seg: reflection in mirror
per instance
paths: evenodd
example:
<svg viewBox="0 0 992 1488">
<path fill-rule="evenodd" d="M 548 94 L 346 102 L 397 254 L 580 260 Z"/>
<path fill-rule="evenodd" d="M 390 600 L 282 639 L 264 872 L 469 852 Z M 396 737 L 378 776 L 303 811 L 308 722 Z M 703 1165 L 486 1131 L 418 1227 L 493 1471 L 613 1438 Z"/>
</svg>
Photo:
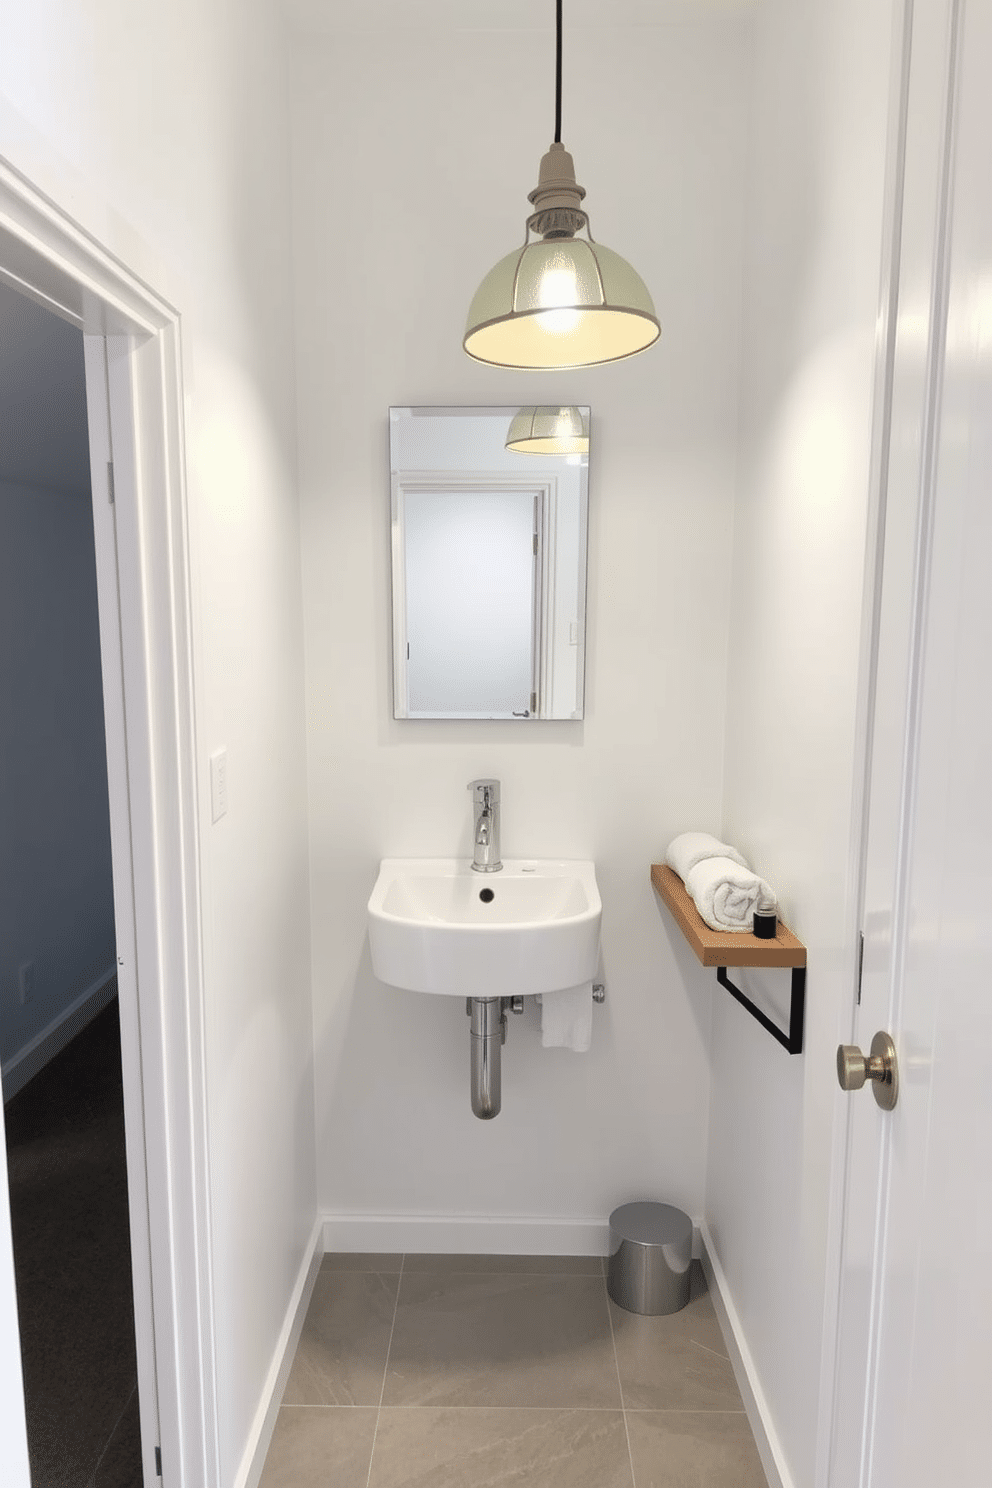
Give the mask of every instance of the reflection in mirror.
<svg viewBox="0 0 992 1488">
<path fill-rule="evenodd" d="M 504 448 L 523 454 L 562 455 L 588 453 L 589 443 L 588 411 L 574 406 L 558 407 L 539 406 L 522 408 L 510 423 Z"/>
<path fill-rule="evenodd" d="M 390 410 L 392 540 L 394 714 L 395 718 L 582 719 L 583 713 L 588 476 L 588 453 L 561 455 L 519 453 L 505 448 L 512 421 L 536 410 L 513 408 L 394 408 Z M 561 409 L 588 433 L 589 408 Z"/>
</svg>

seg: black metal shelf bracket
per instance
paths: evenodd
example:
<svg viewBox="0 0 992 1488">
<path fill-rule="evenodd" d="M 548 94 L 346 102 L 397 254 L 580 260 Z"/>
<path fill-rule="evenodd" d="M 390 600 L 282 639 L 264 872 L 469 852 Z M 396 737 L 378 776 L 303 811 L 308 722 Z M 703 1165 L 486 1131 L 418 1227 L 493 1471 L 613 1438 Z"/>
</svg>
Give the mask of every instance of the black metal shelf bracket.
<svg viewBox="0 0 992 1488">
<path fill-rule="evenodd" d="M 803 1049 L 804 1032 L 806 967 L 792 967 L 790 1019 L 788 1032 L 783 1031 L 773 1022 L 737 987 L 730 981 L 725 967 L 717 967 L 717 981 L 791 1054 L 800 1054 Z"/>
</svg>

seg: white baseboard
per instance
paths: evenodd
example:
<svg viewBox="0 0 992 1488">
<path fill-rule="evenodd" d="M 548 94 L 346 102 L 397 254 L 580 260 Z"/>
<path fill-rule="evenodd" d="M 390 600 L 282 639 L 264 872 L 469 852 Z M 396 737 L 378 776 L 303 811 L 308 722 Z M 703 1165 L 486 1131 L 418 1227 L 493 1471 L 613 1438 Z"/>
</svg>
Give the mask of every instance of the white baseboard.
<svg viewBox="0 0 992 1488">
<path fill-rule="evenodd" d="M 306 1247 L 300 1271 L 294 1287 L 266 1377 L 241 1464 L 235 1479 L 234 1488 L 256 1488 L 261 1477 L 284 1391 L 323 1256 L 322 1225 L 318 1218 Z"/>
<path fill-rule="evenodd" d="M 116 964 L 102 973 L 41 1031 L 30 1039 L 27 1044 L 4 1063 L 0 1072 L 5 1104 L 15 1095 L 90 1022 L 116 995 Z"/>
<path fill-rule="evenodd" d="M 699 1227 L 701 1243 L 701 1259 L 713 1303 L 724 1338 L 752 1432 L 770 1488 L 795 1488 L 757 1373 L 728 1284 L 706 1225 L 703 1221 Z"/>
<path fill-rule="evenodd" d="M 475 1216 L 325 1213 L 322 1218 L 324 1250 L 330 1252 L 522 1255 L 566 1255 L 603 1256 L 609 1251 L 609 1227 L 607 1219 L 587 1218 L 566 1219 L 536 1216 L 501 1218 Z"/>
</svg>

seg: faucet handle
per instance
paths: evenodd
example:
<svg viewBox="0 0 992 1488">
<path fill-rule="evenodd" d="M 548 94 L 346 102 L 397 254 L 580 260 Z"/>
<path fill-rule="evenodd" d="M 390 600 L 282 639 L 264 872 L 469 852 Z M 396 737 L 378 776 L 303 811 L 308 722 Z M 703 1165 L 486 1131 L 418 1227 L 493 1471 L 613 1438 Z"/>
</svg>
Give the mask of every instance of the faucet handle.
<svg viewBox="0 0 992 1488">
<path fill-rule="evenodd" d="M 495 778 L 481 778 L 469 782 L 467 788 L 473 790 L 475 803 L 487 808 L 500 800 L 500 781 Z"/>
</svg>

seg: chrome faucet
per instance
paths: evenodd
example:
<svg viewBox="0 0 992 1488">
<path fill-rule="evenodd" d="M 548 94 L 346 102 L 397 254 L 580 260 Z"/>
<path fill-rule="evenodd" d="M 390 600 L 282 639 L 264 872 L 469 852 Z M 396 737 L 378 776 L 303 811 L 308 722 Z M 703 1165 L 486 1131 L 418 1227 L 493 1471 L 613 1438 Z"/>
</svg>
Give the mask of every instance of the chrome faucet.
<svg viewBox="0 0 992 1488">
<path fill-rule="evenodd" d="M 503 867 L 500 857 L 500 781 L 489 777 L 469 782 L 468 788 L 473 791 L 474 822 L 473 833 L 474 854 L 472 866 L 477 872 L 497 872 Z"/>
</svg>

